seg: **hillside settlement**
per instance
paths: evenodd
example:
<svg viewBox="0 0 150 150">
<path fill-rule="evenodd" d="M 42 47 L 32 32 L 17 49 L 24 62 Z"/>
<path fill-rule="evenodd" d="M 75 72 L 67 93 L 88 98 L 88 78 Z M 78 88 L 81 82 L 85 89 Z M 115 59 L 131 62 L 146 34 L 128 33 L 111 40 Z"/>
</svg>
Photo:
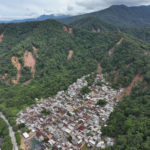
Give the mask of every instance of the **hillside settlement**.
<svg viewBox="0 0 150 150">
<path fill-rule="evenodd" d="M 112 146 L 114 143 L 114 139 L 109 137 L 102 137 L 101 126 L 107 126 L 107 121 L 110 115 L 113 111 L 114 107 L 119 101 L 117 98 L 123 91 L 123 89 L 119 90 L 115 90 L 110 87 L 109 83 L 107 83 L 103 75 L 97 74 L 92 85 L 89 87 L 86 78 L 91 75 L 85 76 L 79 79 L 68 88 L 67 91 L 62 91 L 58 92 L 56 96 L 44 100 L 40 100 L 36 99 L 34 100 L 38 101 L 36 105 L 33 105 L 23 111 L 19 112 L 17 120 L 17 124 L 24 124 L 32 132 L 28 133 L 22 133 L 26 150 L 30 150 L 36 147 L 38 149 L 71 150 L 79 150 L 85 145 L 94 149 L 102 149 L 108 146 Z M 105 106 L 96 105 L 100 99 L 105 99 L 107 103 Z M 90 90 L 90 92 L 83 95 L 81 95 L 81 90 L 87 86 Z M 35 145 L 32 144 L 33 139 L 37 144 Z M 102 84 L 97 84 L 100 82 Z"/>
</svg>

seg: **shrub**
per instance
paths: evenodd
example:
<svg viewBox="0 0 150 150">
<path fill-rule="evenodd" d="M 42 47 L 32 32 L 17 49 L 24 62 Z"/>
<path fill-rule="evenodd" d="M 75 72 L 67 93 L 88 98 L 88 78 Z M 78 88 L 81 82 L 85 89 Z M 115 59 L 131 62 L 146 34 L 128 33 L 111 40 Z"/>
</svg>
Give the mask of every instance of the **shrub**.
<svg viewBox="0 0 150 150">
<path fill-rule="evenodd" d="M 82 88 L 80 92 L 82 95 L 87 94 L 91 91 L 88 87 L 89 86 L 86 86 Z"/>
<path fill-rule="evenodd" d="M 107 103 L 108 102 L 104 99 L 100 99 L 100 101 L 99 99 L 96 105 L 98 105 L 102 107 L 106 105 Z"/>
</svg>

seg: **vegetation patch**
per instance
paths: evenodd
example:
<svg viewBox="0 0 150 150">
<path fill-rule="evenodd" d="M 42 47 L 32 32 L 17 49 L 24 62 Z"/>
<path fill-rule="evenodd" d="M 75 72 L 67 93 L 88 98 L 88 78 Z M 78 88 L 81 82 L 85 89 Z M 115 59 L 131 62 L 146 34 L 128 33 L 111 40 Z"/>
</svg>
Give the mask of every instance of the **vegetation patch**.
<svg viewBox="0 0 150 150">
<path fill-rule="evenodd" d="M 45 109 L 44 108 L 41 112 L 42 114 L 46 116 L 50 114 L 50 111 L 49 111 Z"/>
<path fill-rule="evenodd" d="M 93 134 L 89 133 L 87 133 L 87 136 L 89 136 L 93 137 Z"/>
<path fill-rule="evenodd" d="M 101 85 L 106 84 L 100 80 L 97 80 L 99 81 L 95 84 L 98 86 L 103 86 Z"/>
<path fill-rule="evenodd" d="M 90 93 L 92 91 L 87 87 L 89 86 L 86 86 L 82 88 L 80 92 L 81 95 L 84 95 Z"/>
<path fill-rule="evenodd" d="M 68 110 L 67 114 L 70 118 L 72 115 Z"/>
<path fill-rule="evenodd" d="M 100 106 L 103 107 L 107 104 L 107 101 L 104 99 L 99 99 L 101 100 L 97 100 L 99 101 L 95 104 Z"/>
<path fill-rule="evenodd" d="M 67 137 L 67 139 L 71 144 L 72 142 L 72 136 L 68 136 L 70 137 Z"/>
<path fill-rule="evenodd" d="M 0 119 L 0 135 L 3 136 L 4 140 L 2 146 L 1 145 L 1 150 L 12 150 L 13 147 L 10 136 L 9 137 L 9 132 L 8 127 L 4 120 L 1 118 Z"/>
<path fill-rule="evenodd" d="M 86 146 L 88 145 L 85 144 L 81 149 L 82 150 L 90 150 L 90 148 Z"/>
<path fill-rule="evenodd" d="M 92 85 L 94 82 L 96 75 L 96 73 L 94 73 L 89 76 L 85 78 L 88 83 L 88 86 L 92 86 Z"/>
<path fill-rule="evenodd" d="M 112 150 L 125 149 L 130 149 L 149 150 L 150 148 L 150 142 L 148 133 L 150 132 L 150 127 L 149 129 L 150 123 L 149 111 L 150 101 L 149 103 L 150 95 L 150 88 L 146 89 L 148 90 L 143 90 L 145 85 L 142 82 L 134 87 L 130 96 L 128 96 L 124 97 L 115 110 L 111 115 L 110 119 L 108 121 L 108 126 L 102 128 L 102 132 L 104 136 L 115 137 L 116 142 L 114 146 L 108 149 Z"/>
<path fill-rule="evenodd" d="M 16 132 L 15 135 L 18 146 L 20 146 L 21 142 L 21 140 L 20 133 Z"/>
</svg>

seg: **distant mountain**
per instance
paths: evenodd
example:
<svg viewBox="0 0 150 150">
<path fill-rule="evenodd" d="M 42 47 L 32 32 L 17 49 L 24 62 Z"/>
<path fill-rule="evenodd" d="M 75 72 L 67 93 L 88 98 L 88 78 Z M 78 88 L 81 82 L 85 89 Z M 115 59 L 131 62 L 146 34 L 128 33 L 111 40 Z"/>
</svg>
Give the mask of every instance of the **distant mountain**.
<svg viewBox="0 0 150 150">
<path fill-rule="evenodd" d="M 51 15 L 42 15 L 37 18 L 24 19 L 20 20 L 22 19 L 18 20 L 14 20 L 6 21 L 0 21 L 0 23 L 19 23 L 24 22 L 37 21 L 41 21 L 49 19 L 59 19 L 71 17 L 70 15 L 59 15 L 57 16 L 53 14 Z"/>
<path fill-rule="evenodd" d="M 89 31 L 96 32 L 111 31 L 117 31 L 118 29 L 117 27 L 113 25 L 102 20 L 98 19 L 95 17 L 87 17 L 83 18 L 73 22 L 74 23 L 69 24 L 75 27 L 83 29 Z"/>
<path fill-rule="evenodd" d="M 93 16 L 100 19 L 104 20 L 112 24 L 120 26 L 135 27 L 145 27 L 150 26 L 150 6 L 144 6 L 128 7 L 124 5 L 114 5 L 106 9 L 96 12 L 82 15 L 73 17 L 71 17 L 63 19 L 59 19 L 61 22 L 66 23 L 73 23 L 75 21 L 88 16 Z"/>
<path fill-rule="evenodd" d="M 137 27 L 132 27 L 116 26 L 114 25 L 104 21 L 95 17 L 86 17 L 79 19 L 69 24 L 74 27 L 81 28 L 81 29 L 93 32 L 103 32 L 108 31 L 106 32 L 114 31 L 118 31 L 128 34 L 137 38 L 144 41 L 149 45 L 150 41 L 150 27 L 140 27 L 140 29 L 137 25 Z"/>
</svg>

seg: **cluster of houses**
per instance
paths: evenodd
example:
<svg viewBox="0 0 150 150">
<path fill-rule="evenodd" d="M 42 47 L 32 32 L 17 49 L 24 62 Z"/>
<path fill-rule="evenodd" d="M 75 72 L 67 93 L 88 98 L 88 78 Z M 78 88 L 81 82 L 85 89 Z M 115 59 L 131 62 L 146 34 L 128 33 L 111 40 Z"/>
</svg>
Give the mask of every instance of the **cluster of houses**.
<svg viewBox="0 0 150 150">
<path fill-rule="evenodd" d="M 68 90 L 59 92 L 55 97 L 44 100 L 39 101 L 38 104 L 32 106 L 28 108 L 23 111 L 19 112 L 17 120 L 18 124 L 24 123 L 28 129 L 30 129 L 32 133 L 35 133 L 35 138 L 41 142 L 44 149 L 49 149 L 49 148 L 61 150 L 80 150 L 84 144 L 95 149 L 102 149 L 108 146 L 112 146 L 114 143 L 114 139 L 106 137 L 102 137 L 101 126 L 107 126 L 107 121 L 114 107 L 117 103 L 116 97 L 124 90 L 115 91 L 117 90 L 112 89 L 109 85 L 105 80 L 103 76 L 98 74 L 95 78 L 93 85 L 88 87 L 91 91 L 91 92 L 82 96 L 81 96 L 80 92 L 83 87 L 88 86 L 88 82 L 86 80 L 87 75 L 81 78 L 76 81 L 76 82 L 69 86 Z M 96 104 L 100 99 L 105 99 L 108 103 L 102 107 Z M 29 138 L 28 134 L 24 132 L 25 138 Z M 100 81 L 103 84 L 101 85 L 96 84 Z"/>
</svg>

